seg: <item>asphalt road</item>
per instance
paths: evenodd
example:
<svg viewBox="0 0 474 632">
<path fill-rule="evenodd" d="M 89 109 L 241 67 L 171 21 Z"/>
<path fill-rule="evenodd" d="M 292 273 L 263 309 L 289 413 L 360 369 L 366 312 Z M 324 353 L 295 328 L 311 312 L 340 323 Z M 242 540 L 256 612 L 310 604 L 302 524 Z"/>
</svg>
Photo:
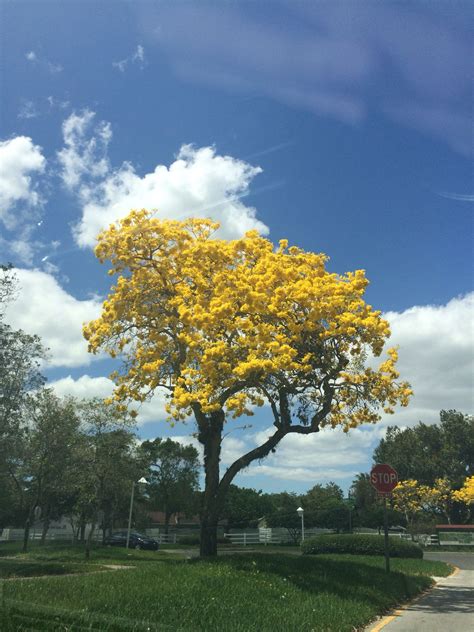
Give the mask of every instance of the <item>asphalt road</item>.
<svg viewBox="0 0 474 632">
<path fill-rule="evenodd" d="M 474 553 L 470 552 L 435 552 L 432 551 L 424 553 L 424 559 L 430 560 L 447 562 L 463 570 L 467 570 L 474 571 Z"/>
<path fill-rule="evenodd" d="M 373 625 L 368 629 L 378 632 L 383 629 L 383 632 L 466 632 L 474 630 L 474 553 L 429 552 L 425 554 L 425 559 L 445 561 L 458 567 L 458 571 L 449 578 L 440 578 L 435 588 L 405 608 L 397 611 Z"/>
</svg>

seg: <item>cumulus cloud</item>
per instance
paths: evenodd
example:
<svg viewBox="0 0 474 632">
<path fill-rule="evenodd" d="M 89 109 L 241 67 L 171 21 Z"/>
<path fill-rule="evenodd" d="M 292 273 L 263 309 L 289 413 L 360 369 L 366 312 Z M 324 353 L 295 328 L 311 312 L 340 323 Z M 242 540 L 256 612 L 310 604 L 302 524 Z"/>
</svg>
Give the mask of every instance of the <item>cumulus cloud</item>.
<svg viewBox="0 0 474 632">
<path fill-rule="evenodd" d="M 268 233 L 268 228 L 256 218 L 256 210 L 241 201 L 248 194 L 251 181 L 262 170 L 232 156 L 218 155 L 214 147 L 195 148 L 192 144 L 182 146 L 175 161 L 169 166 L 157 165 L 153 172 L 140 176 L 131 163 L 123 163 L 120 168 L 113 170 L 107 157 L 107 148 L 112 136 L 110 125 L 104 122 L 96 123 L 94 112 L 87 111 L 69 116 L 63 124 L 65 147 L 58 153 L 64 184 L 72 191 L 76 192 L 82 205 L 82 217 L 76 226 L 74 233 L 76 241 L 82 247 L 94 247 L 97 234 L 108 225 L 125 216 L 134 208 L 146 208 L 154 211 L 156 217 L 178 219 L 199 215 L 213 218 L 221 223 L 221 236 L 228 238 L 240 236 L 250 229 L 256 229 L 263 234 Z"/>
<path fill-rule="evenodd" d="M 19 291 L 17 299 L 7 307 L 6 321 L 15 328 L 40 336 L 44 345 L 50 349 L 50 360 L 47 365 L 54 367 L 71 367 L 87 365 L 97 356 L 87 353 L 87 344 L 82 335 L 82 323 L 98 317 L 102 303 L 96 299 L 78 300 L 64 290 L 53 276 L 38 270 L 17 269 L 16 274 L 19 281 Z"/>
<path fill-rule="evenodd" d="M 65 377 L 54 381 L 49 384 L 60 396 L 64 396 L 68 395 L 80 399 L 98 398 L 105 399 L 113 394 L 114 384 L 110 378 L 103 376 L 92 376 L 85 374 L 76 379 L 69 375 Z M 142 404 L 131 402 L 128 409 L 137 411 L 136 423 L 139 426 L 152 422 L 163 422 L 166 418 L 164 393 L 160 392 L 156 392 L 152 399 Z"/>
<path fill-rule="evenodd" d="M 474 407 L 474 292 L 465 296 L 453 299 L 445 305 L 414 306 L 402 312 L 389 312 L 384 315 L 390 322 L 392 333 L 390 344 L 399 345 L 399 360 L 398 367 L 402 377 L 411 383 L 415 394 L 409 407 L 398 412 L 394 418 L 386 417 L 385 423 L 415 424 L 420 420 L 430 423 L 438 420 L 440 409 L 455 409 L 468 413 L 472 412 Z"/>
<path fill-rule="evenodd" d="M 275 453 L 271 453 L 262 463 L 255 462 L 242 473 L 244 477 L 260 475 L 283 480 L 302 481 L 335 480 L 351 477 L 356 473 L 366 469 L 373 448 L 384 432 L 384 428 L 376 426 L 372 428 L 357 428 L 346 434 L 340 429 L 323 428 L 319 433 L 305 435 L 292 434 L 285 436 L 276 449 Z M 273 431 L 272 427 L 247 437 L 249 448 L 262 444 Z"/>
<path fill-rule="evenodd" d="M 13 228 L 18 222 L 18 214 L 15 218 L 11 212 L 19 201 L 25 203 L 29 208 L 38 206 L 41 200 L 34 176 L 43 172 L 45 167 L 46 161 L 39 146 L 34 145 L 31 138 L 24 136 L 17 136 L 9 140 L 0 142 L 0 218 L 8 228 Z"/>
<path fill-rule="evenodd" d="M 75 379 L 70 375 L 52 382 L 47 385 L 54 389 L 58 395 L 62 397 L 67 396 L 71 396 L 79 399 L 96 398 L 104 399 L 110 396 L 114 386 L 112 381 L 106 377 L 93 377 L 86 374 Z"/>
</svg>

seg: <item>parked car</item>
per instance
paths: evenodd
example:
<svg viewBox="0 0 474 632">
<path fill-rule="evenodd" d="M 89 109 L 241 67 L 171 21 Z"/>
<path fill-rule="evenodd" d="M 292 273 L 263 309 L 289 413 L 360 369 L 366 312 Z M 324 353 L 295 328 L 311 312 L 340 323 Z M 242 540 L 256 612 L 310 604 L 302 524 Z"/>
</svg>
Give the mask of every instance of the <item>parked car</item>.
<svg viewBox="0 0 474 632">
<path fill-rule="evenodd" d="M 129 539 L 129 548 L 148 550 L 153 550 L 157 551 L 159 548 L 159 543 L 154 539 L 142 534 L 135 532 L 131 532 Z M 126 547 L 127 537 L 127 531 L 120 531 L 112 534 L 112 535 L 105 538 L 104 543 L 107 546 L 119 546 Z"/>
</svg>

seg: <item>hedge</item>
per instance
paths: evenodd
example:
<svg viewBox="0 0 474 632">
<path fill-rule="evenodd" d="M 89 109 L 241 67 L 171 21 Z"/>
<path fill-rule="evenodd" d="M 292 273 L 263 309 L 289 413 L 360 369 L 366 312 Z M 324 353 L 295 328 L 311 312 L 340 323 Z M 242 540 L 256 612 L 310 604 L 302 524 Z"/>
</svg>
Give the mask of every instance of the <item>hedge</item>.
<svg viewBox="0 0 474 632">
<path fill-rule="evenodd" d="M 307 554 L 311 555 L 329 553 L 351 554 L 358 555 L 384 555 L 384 537 L 376 535 L 352 534 L 329 534 L 327 535 L 321 535 L 309 538 L 303 542 L 301 546 L 303 554 Z M 408 558 L 423 558 L 423 551 L 417 544 L 394 537 L 389 537 L 389 552 L 391 557 Z"/>
</svg>

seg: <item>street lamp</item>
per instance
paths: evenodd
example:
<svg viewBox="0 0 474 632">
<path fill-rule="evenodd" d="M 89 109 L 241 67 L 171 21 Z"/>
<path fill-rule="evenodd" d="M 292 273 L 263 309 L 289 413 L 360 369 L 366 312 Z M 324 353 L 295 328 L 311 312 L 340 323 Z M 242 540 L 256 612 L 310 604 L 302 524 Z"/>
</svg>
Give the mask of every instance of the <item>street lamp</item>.
<svg viewBox="0 0 474 632">
<path fill-rule="evenodd" d="M 304 523 L 304 510 L 302 507 L 298 507 L 297 510 L 296 510 L 301 519 L 301 528 L 302 536 L 302 540 L 303 542 L 305 538 Z"/>
<path fill-rule="evenodd" d="M 137 481 L 132 482 L 132 487 L 131 496 L 129 514 L 128 523 L 126 543 L 126 547 L 128 550 L 129 545 L 131 526 L 133 507 L 135 487 L 136 484 L 149 484 L 147 480 L 143 476 Z"/>
</svg>

